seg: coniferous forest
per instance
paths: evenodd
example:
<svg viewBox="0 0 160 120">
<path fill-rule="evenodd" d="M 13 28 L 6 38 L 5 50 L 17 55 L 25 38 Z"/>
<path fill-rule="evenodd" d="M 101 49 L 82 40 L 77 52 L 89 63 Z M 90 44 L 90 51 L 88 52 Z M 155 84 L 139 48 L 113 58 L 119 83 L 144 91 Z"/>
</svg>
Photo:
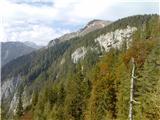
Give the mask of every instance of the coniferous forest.
<svg viewBox="0 0 160 120">
<path fill-rule="evenodd" d="M 3 100 L 2 98 L 2 108 L 1 113 L 2 119 L 7 120 L 13 119 L 18 120 L 97 120 L 128 120 L 129 116 L 130 102 L 132 105 L 132 114 L 133 120 L 160 120 L 160 22 L 159 15 L 138 15 L 120 19 L 101 29 L 96 30 L 85 35 L 85 36 L 73 38 L 67 41 L 58 44 L 54 46 L 39 50 L 18 58 L 5 65 L 2 69 L 2 82 L 10 78 L 20 76 L 22 80 L 16 90 L 17 102 L 14 113 L 8 111 L 10 105 L 7 103 L 11 103 L 11 99 Z M 124 40 L 122 44 L 118 48 L 112 47 L 107 51 L 102 50 L 94 40 L 101 35 L 120 29 L 126 28 L 127 25 L 135 27 L 138 29 L 131 35 L 131 41 Z M 73 63 L 71 59 L 71 55 L 75 50 L 82 46 L 88 48 L 97 48 L 93 50 L 89 49 L 83 59 L 80 59 L 78 63 Z M 130 100 L 131 81 L 132 77 L 134 81 L 133 86 L 133 101 Z M 135 70 L 134 71 L 134 77 L 132 76 L 133 64 L 132 59 L 134 59 Z M 30 100 L 30 104 L 24 106 L 24 102 Z M 29 96 L 24 97 L 24 92 Z"/>
</svg>

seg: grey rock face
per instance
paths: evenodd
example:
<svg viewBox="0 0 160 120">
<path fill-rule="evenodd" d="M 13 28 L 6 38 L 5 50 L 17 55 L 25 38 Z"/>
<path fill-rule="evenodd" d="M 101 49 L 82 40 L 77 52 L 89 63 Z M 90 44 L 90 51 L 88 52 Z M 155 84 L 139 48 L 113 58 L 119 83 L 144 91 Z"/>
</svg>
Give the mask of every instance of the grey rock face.
<svg viewBox="0 0 160 120">
<path fill-rule="evenodd" d="M 2 83 L 1 90 L 1 98 L 4 100 L 8 98 L 9 96 L 13 96 L 12 95 L 16 90 L 16 88 L 20 85 L 21 81 L 21 78 L 19 77 L 12 77 L 12 78 L 7 80 Z"/>
<path fill-rule="evenodd" d="M 126 26 L 128 27 L 124 29 L 118 29 L 112 32 L 108 33 L 104 35 L 102 35 L 95 39 L 95 42 L 98 42 L 101 47 L 102 51 L 104 47 L 105 51 L 107 51 L 112 47 L 117 48 L 115 47 L 119 48 L 123 41 L 126 40 L 127 42 L 127 43 L 131 40 L 130 38 L 133 32 L 137 30 L 137 28 L 135 27 Z"/>
<path fill-rule="evenodd" d="M 84 58 L 86 53 L 87 53 L 87 49 L 85 47 L 82 47 L 78 48 L 73 52 L 71 56 L 73 63 L 77 63 L 81 58 Z"/>
<path fill-rule="evenodd" d="M 15 114 L 16 112 L 16 110 L 18 102 L 18 97 L 17 95 L 19 91 L 18 90 L 18 89 L 20 86 L 22 82 L 22 80 L 20 76 L 16 77 L 13 77 L 4 81 L 3 82 L 1 88 L 1 96 L 2 104 L 7 104 L 8 106 L 8 114 L 12 113 Z M 22 94 L 22 99 L 23 107 L 26 108 L 27 106 L 31 104 L 31 95 L 27 93 L 28 89 L 27 86 L 26 86 L 23 91 Z"/>
<path fill-rule="evenodd" d="M 9 79 L 7 79 L 4 81 L 3 82 L 1 85 L 1 101 L 3 105 L 5 105 L 8 110 L 7 114 L 11 113 L 15 110 L 12 108 L 16 108 L 14 106 L 18 105 L 17 104 L 17 90 L 22 81 L 20 76 L 16 77 L 13 77 Z M 11 103 L 13 104 L 10 104 Z"/>
<path fill-rule="evenodd" d="M 16 92 L 13 94 L 13 97 L 10 103 L 10 107 L 9 108 L 8 113 L 11 113 L 16 114 L 16 110 L 18 103 L 18 95 L 17 97 L 18 91 L 14 91 Z M 31 95 L 28 95 L 27 91 L 27 87 L 25 87 L 23 92 L 22 95 L 22 100 L 23 108 L 25 108 L 31 104 Z"/>
</svg>

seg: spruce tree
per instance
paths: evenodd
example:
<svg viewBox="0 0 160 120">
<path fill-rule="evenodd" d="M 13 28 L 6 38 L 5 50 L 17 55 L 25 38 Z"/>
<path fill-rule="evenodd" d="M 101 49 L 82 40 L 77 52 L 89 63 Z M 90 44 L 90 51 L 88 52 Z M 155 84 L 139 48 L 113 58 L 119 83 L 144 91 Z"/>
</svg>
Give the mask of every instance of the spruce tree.
<svg viewBox="0 0 160 120">
<path fill-rule="evenodd" d="M 18 101 L 16 111 L 16 116 L 19 117 L 23 115 L 23 107 L 22 96 L 22 92 L 21 90 L 18 94 Z"/>
</svg>

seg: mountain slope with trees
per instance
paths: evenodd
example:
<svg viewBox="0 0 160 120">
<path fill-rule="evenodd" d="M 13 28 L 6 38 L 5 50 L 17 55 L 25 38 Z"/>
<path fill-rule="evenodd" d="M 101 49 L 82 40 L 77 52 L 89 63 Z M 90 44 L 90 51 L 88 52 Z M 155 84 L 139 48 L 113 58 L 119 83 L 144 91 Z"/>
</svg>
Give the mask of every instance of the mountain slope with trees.
<svg viewBox="0 0 160 120">
<path fill-rule="evenodd" d="M 35 120 L 127 120 L 129 115 L 130 87 L 130 83 L 132 67 L 131 59 L 134 58 L 135 62 L 135 76 L 133 94 L 133 120 L 156 120 L 160 119 L 159 89 L 160 85 L 160 33 L 160 21 L 158 15 L 138 15 L 121 19 L 112 23 L 104 28 L 93 31 L 81 37 L 76 37 L 64 42 L 55 45 L 51 47 L 45 48 L 14 60 L 7 64 L 2 69 L 2 88 L 6 81 L 11 81 L 13 77 L 15 78 L 20 77 L 20 82 L 17 82 L 17 88 L 12 92 L 10 92 L 10 97 L 6 97 L 2 98 L 2 115 L 3 119 L 22 119 L 29 115 L 29 118 Z M 130 36 L 132 40 L 128 41 L 124 39 L 122 43 L 117 47 L 109 46 L 109 51 L 104 51 L 102 47 L 94 40 L 98 37 L 105 34 L 110 33 L 118 29 L 123 30 L 128 26 L 134 27 L 138 28 Z M 84 46 L 88 52 L 76 63 L 73 62 L 71 57 L 76 49 Z M 14 104 L 16 104 L 16 106 L 12 108 L 16 112 L 9 111 Z M 13 98 L 17 98 L 15 103 Z M 25 101 L 31 101 L 28 103 Z"/>
</svg>

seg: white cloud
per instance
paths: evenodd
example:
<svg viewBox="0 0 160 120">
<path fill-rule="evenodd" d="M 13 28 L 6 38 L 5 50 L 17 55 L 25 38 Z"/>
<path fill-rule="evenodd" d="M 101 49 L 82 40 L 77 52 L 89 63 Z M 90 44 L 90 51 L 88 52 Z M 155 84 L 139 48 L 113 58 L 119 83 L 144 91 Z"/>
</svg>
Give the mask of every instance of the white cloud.
<svg viewBox="0 0 160 120">
<path fill-rule="evenodd" d="M 69 30 L 58 28 L 60 29 L 53 29 L 52 27 L 46 26 L 39 24 L 41 25 L 33 25 L 29 27 L 31 28 L 27 28 L 30 30 L 24 30 L 26 29 L 19 31 L 8 31 L 4 32 L 7 33 L 8 37 L 7 35 L 6 41 L 23 41 L 21 42 L 27 41 L 34 42 L 40 45 L 45 45 L 49 42 L 47 41 L 54 39 L 52 38 L 60 37 L 60 35 L 70 32 Z"/>
<path fill-rule="evenodd" d="M 0 41 L 18 41 L 33 41 L 39 44 L 46 44 L 50 40 L 63 34 L 70 31 L 70 30 L 73 26 L 75 24 L 79 26 L 92 19 L 97 19 L 95 18 L 104 19 L 114 19 L 128 15 L 131 15 L 137 13 L 143 13 L 147 12 L 143 8 L 147 8 L 147 9 L 147 11 L 150 6 L 146 7 L 148 6 L 139 5 L 140 7 L 134 10 L 133 11 L 134 6 L 136 6 L 139 4 L 135 4 L 131 7 L 131 11 L 129 7 L 122 10 L 122 6 L 117 6 L 123 4 L 119 4 L 120 0 L 64 0 L 42 0 L 28 0 L 0 0 L 0 16 L 1 20 L 0 29 Z M 123 0 L 123 2 L 128 2 L 131 0 Z M 140 2 L 136 0 L 135 0 L 132 0 L 138 3 Z M 66 26 L 71 26 L 67 29 Z M 148 0 L 149 3 L 152 0 Z M 40 5 L 39 3 L 44 3 Z M 144 0 L 141 1 L 145 2 Z"/>
<path fill-rule="evenodd" d="M 74 9 L 72 13 L 72 14 L 78 17 L 79 18 L 83 18 L 87 19 L 88 17 L 93 18 L 97 17 L 97 16 L 101 15 L 102 12 L 107 11 L 107 9 L 115 2 L 111 2 L 106 0 L 94 0 L 96 1 L 92 0 L 89 0 L 85 1 L 87 0 L 82 0 L 78 5 L 77 3 L 74 7 Z"/>
<path fill-rule="evenodd" d="M 26 41 L 37 42 L 42 45 L 46 45 L 46 44 L 48 41 L 53 39 L 54 38 L 58 37 L 63 34 L 70 31 L 65 30 L 61 30 L 61 32 L 54 29 L 50 27 L 45 26 L 41 25 L 43 26 L 38 25 L 34 25 L 32 28 L 32 30 L 28 31 L 24 31 L 19 33 L 18 38 L 22 38 L 18 41 Z"/>
<path fill-rule="evenodd" d="M 14 19 L 29 18 L 40 19 L 44 20 L 48 19 L 65 21 L 67 16 L 67 20 L 70 19 L 73 23 L 73 19 L 89 19 L 90 16 L 92 18 L 98 16 L 105 10 L 107 10 L 110 5 L 114 3 L 113 1 L 111 2 L 110 2 L 106 0 L 54 0 L 52 6 L 35 6 L 31 4 L 26 4 L 26 2 L 19 4 L 15 3 L 17 2 L 13 2 L 6 0 L 1 0 L 0 3 L 0 15 L 6 18 L 7 19 Z M 35 0 L 37 1 L 39 0 Z"/>
<path fill-rule="evenodd" d="M 48 19 L 56 16 L 57 10 L 53 9 L 52 7 L 42 6 L 36 6 L 24 3 L 23 4 L 19 4 L 15 3 L 5 0 L 6 1 L 2 0 L 0 2 L 0 15 L 6 18 L 7 19 L 11 18 L 12 19 L 17 19 L 29 17 L 29 18 L 33 17 L 33 18 L 37 17 L 42 19 L 48 17 Z"/>
</svg>

